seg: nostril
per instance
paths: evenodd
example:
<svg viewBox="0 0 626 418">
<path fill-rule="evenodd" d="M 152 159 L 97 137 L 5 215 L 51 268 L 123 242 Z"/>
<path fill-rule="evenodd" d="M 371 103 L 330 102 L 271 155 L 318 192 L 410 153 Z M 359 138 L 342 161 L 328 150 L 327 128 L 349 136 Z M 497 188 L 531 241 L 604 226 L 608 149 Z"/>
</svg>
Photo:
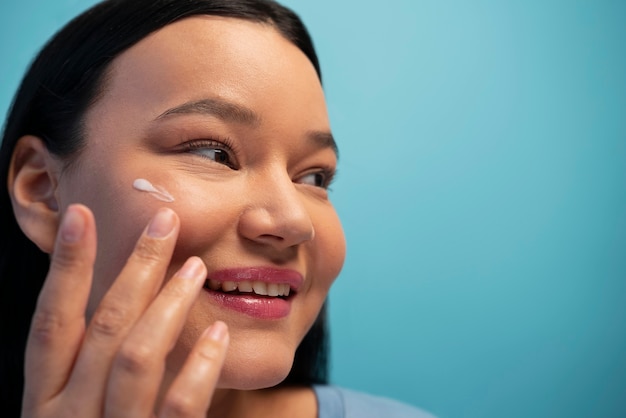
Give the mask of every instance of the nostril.
<svg viewBox="0 0 626 418">
<path fill-rule="evenodd" d="M 285 241 L 285 238 L 277 235 L 265 234 L 263 234 L 258 237 L 258 238 L 262 240 L 272 241 L 279 242 Z"/>
</svg>

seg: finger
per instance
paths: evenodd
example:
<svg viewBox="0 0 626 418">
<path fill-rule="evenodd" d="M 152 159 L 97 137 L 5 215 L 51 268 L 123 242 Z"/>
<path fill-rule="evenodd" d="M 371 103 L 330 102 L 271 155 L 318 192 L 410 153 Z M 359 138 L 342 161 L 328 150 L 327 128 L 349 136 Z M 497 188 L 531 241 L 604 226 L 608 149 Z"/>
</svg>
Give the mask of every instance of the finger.
<svg viewBox="0 0 626 418">
<path fill-rule="evenodd" d="M 100 303 L 87 329 L 83 345 L 68 385 L 67 394 L 71 400 L 100 408 L 104 399 L 104 394 L 111 364 L 120 344 L 136 321 L 143 313 L 154 297 L 161 285 L 173 251 L 179 228 L 179 219 L 172 210 L 165 208 L 159 210 L 139 239 L 134 250 L 120 274 Z M 101 412 L 99 410 L 85 411 L 86 416 Z"/>
<path fill-rule="evenodd" d="M 204 332 L 194 347 L 177 378 L 173 382 L 164 399 L 159 417 L 164 418 L 172 418 L 205 417 L 207 412 L 223 366 L 229 341 L 228 329 L 225 323 L 217 321 Z"/>
<path fill-rule="evenodd" d="M 189 311 L 206 279 L 206 267 L 199 257 L 191 257 L 176 275 L 170 280 L 131 331 L 121 346 L 112 365 L 105 403 L 105 416 L 115 417 L 122 416 L 146 416 L 154 410 L 154 405 L 163 375 L 167 355 L 177 339 Z"/>
<path fill-rule="evenodd" d="M 95 224 L 92 213 L 84 206 L 75 204 L 68 207 L 60 225 L 51 261 L 50 269 L 39 296 L 30 329 L 25 356 L 25 405 L 36 405 L 57 395 L 66 383 L 84 334 L 85 322 L 84 314 L 91 285 L 92 271 L 96 250 L 96 239 Z M 31 278 L 19 278 L 26 281 Z"/>
</svg>

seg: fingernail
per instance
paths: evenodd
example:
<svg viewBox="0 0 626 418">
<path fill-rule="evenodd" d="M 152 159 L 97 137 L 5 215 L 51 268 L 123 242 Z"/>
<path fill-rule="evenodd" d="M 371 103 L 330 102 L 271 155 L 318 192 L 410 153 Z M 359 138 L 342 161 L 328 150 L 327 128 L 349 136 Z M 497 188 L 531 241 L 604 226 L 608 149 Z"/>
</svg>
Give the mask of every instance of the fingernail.
<svg viewBox="0 0 626 418">
<path fill-rule="evenodd" d="M 219 341 L 223 339 L 227 332 L 227 327 L 225 323 L 221 321 L 216 321 L 206 332 L 207 337 L 215 341 Z"/>
<path fill-rule="evenodd" d="M 190 257 L 185 263 L 179 271 L 178 276 L 185 279 L 192 279 L 196 278 L 200 275 L 204 275 L 203 273 L 204 269 L 204 265 L 202 261 L 197 257 Z"/>
<path fill-rule="evenodd" d="M 151 221 L 148 228 L 147 233 L 148 236 L 154 238 L 163 238 L 167 236 L 173 229 L 175 224 L 174 217 L 174 212 L 170 209 L 164 208 L 159 211 Z"/>
<path fill-rule="evenodd" d="M 60 226 L 60 234 L 63 241 L 67 243 L 74 243 L 80 240 L 83 236 L 85 228 L 85 220 L 75 207 L 71 206 L 68 208 Z"/>
</svg>

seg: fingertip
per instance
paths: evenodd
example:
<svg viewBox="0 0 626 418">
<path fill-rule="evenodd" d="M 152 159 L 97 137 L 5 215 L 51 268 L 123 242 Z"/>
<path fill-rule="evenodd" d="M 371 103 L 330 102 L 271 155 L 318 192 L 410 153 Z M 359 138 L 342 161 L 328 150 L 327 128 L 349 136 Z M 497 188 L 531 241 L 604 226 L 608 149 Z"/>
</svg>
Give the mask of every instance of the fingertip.
<svg viewBox="0 0 626 418">
<path fill-rule="evenodd" d="M 205 331 L 204 336 L 209 339 L 215 341 L 226 342 L 229 338 L 229 334 L 228 327 L 225 322 L 221 321 L 222 320 L 217 320 Z"/>
<path fill-rule="evenodd" d="M 207 272 L 207 268 L 202 259 L 196 256 L 192 256 L 187 260 L 178 273 L 178 276 L 185 279 L 199 279 L 204 281 Z"/>
<path fill-rule="evenodd" d="M 64 243 L 71 244 L 78 242 L 83 238 L 86 227 L 86 220 L 83 211 L 79 205 L 70 205 L 67 209 L 61 223 L 59 232 L 60 238 Z"/>
<path fill-rule="evenodd" d="M 146 235 L 152 238 L 164 238 L 170 235 L 170 234 L 176 227 L 178 223 L 178 216 L 171 208 L 163 207 L 157 211 L 156 215 L 152 218 L 146 230 Z"/>
<path fill-rule="evenodd" d="M 71 261 L 80 260 L 86 262 L 92 261 L 95 256 L 95 234 L 95 221 L 92 213 L 86 206 L 76 203 L 68 206 L 64 212 L 56 234 L 55 248 L 52 254 L 52 259 L 58 261 L 62 264 L 66 261 Z"/>
<path fill-rule="evenodd" d="M 93 212 L 86 206 L 79 203 L 72 203 L 67 208 L 64 213 L 59 226 L 59 233 L 60 237 L 64 242 L 71 243 L 76 242 L 82 239 L 86 230 L 89 229 L 94 222 Z"/>
</svg>

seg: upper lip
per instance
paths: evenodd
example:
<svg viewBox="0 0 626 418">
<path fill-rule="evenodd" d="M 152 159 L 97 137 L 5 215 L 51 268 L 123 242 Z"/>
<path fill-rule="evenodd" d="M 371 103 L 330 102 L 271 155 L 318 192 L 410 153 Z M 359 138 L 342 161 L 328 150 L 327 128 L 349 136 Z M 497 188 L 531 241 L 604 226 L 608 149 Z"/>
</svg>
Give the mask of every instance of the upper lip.
<svg viewBox="0 0 626 418">
<path fill-rule="evenodd" d="M 230 281 L 236 283 L 246 281 L 258 281 L 267 283 L 284 284 L 288 284 L 293 291 L 298 291 L 302 285 L 304 281 L 303 275 L 294 270 L 259 266 L 257 267 L 246 267 L 225 269 L 213 272 L 208 274 L 207 279 L 222 282 Z"/>
</svg>

